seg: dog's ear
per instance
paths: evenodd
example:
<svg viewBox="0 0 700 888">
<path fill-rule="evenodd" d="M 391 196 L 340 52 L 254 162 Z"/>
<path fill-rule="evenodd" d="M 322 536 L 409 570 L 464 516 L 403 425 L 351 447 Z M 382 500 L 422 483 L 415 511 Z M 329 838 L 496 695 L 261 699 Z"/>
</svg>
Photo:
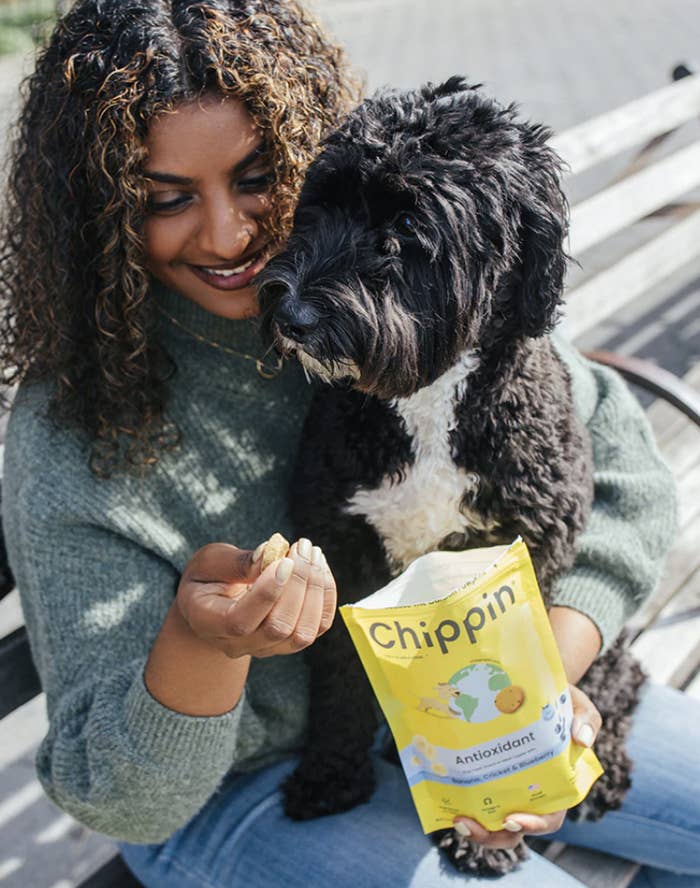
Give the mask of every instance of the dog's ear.
<svg viewBox="0 0 700 888">
<path fill-rule="evenodd" d="M 524 186 L 520 195 L 520 261 L 515 286 L 511 292 L 511 307 L 519 316 L 519 327 L 527 336 L 536 337 L 550 331 L 555 325 L 562 298 L 567 259 L 564 249 L 564 240 L 568 227 L 568 206 L 560 184 L 561 162 L 558 157 L 545 143 L 551 133 L 544 127 L 525 124 L 523 141 L 524 159 Z"/>
<path fill-rule="evenodd" d="M 481 88 L 482 84 L 470 84 L 464 76 L 458 75 L 453 75 L 445 81 L 439 84 L 427 83 L 420 91 L 422 98 L 429 102 L 438 100 L 453 96 L 460 93 L 467 93 L 472 92 Z"/>
</svg>

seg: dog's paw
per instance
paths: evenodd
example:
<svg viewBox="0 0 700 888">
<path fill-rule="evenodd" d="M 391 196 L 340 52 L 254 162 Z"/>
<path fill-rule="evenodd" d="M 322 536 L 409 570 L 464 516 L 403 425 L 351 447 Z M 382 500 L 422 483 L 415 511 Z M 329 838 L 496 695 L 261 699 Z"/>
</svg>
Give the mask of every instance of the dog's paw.
<svg viewBox="0 0 700 888">
<path fill-rule="evenodd" d="M 527 859 L 528 853 L 526 846 L 522 840 L 514 849 L 497 849 L 487 848 L 471 841 L 452 829 L 447 829 L 433 834 L 434 840 L 444 855 L 458 871 L 468 873 L 480 875 L 503 875 L 511 871 L 521 862 Z"/>
<path fill-rule="evenodd" d="M 346 764 L 343 770 L 330 769 L 327 763 L 303 762 L 282 786 L 285 813 L 291 818 L 297 820 L 307 820 L 348 810 L 361 803 L 368 801 L 374 791 L 375 780 L 372 762 L 368 759 L 351 767 Z"/>
</svg>

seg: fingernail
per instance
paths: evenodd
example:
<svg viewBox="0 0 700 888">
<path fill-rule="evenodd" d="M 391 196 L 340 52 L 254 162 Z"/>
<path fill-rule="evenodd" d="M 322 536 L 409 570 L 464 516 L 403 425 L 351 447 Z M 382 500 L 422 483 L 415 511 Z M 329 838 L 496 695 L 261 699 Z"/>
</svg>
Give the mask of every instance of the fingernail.
<svg viewBox="0 0 700 888">
<path fill-rule="evenodd" d="M 465 837 L 469 837 L 472 833 L 467 824 L 461 821 L 456 821 L 454 824 L 454 828 L 456 832 Z"/>
<path fill-rule="evenodd" d="M 595 737 L 593 729 L 589 724 L 584 724 L 578 731 L 576 735 L 577 740 L 583 745 L 590 748 L 593 744 Z"/>
<path fill-rule="evenodd" d="M 252 557 L 252 563 L 256 563 L 262 556 L 264 549 L 266 545 L 267 541 L 265 541 L 258 546 L 255 550 Z"/>
<path fill-rule="evenodd" d="M 275 582 L 279 585 L 285 584 L 289 579 L 292 574 L 294 566 L 293 560 L 289 558 L 283 558 L 280 562 L 275 574 Z"/>
<path fill-rule="evenodd" d="M 312 545 L 309 539 L 303 538 L 298 541 L 297 546 L 297 551 L 300 557 L 306 560 L 309 560 L 312 552 Z"/>
<path fill-rule="evenodd" d="M 504 829 L 513 832 L 517 832 L 522 831 L 522 826 L 514 820 L 508 819 L 504 823 Z"/>
<path fill-rule="evenodd" d="M 320 566 L 324 564 L 323 554 L 321 548 L 317 546 L 313 546 L 311 553 L 311 564 L 315 566 Z"/>
</svg>

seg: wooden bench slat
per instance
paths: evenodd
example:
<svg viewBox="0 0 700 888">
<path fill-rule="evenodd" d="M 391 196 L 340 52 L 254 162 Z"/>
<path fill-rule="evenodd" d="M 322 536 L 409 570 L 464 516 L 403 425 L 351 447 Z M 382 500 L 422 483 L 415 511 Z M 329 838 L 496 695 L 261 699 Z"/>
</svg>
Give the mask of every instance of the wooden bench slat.
<svg viewBox="0 0 700 888">
<path fill-rule="evenodd" d="M 554 136 L 549 143 L 568 165 L 571 175 L 576 175 L 602 161 L 656 136 L 680 126 L 700 113 L 700 75 L 693 75 L 618 108 L 603 114 Z"/>
<path fill-rule="evenodd" d="M 696 513 L 692 520 L 686 526 L 681 526 L 676 539 L 665 563 L 664 582 L 674 594 L 678 592 L 686 581 L 700 568 L 700 547 L 697 542 L 700 538 L 700 516 Z"/>
<path fill-rule="evenodd" d="M 40 682 L 31 655 L 25 629 L 21 627 L 4 638 L 0 639 L 0 720 L 41 692 Z"/>
<path fill-rule="evenodd" d="M 647 408 L 646 414 L 654 432 L 655 438 L 662 452 L 669 461 L 675 457 L 675 442 L 679 435 L 691 428 L 690 423 L 676 409 L 663 399 L 659 398 Z M 684 382 L 700 394 L 700 362 L 689 370 L 683 378 Z"/>
<path fill-rule="evenodd" d="M 581 253 L 650 213 L 689 192 L 700 183 L 700 142 L 685 148 L 574 206 L 571 212 L 571 224 L 568 245 L 568 253 L 578 260 Z"/>
<path fill-rule="evenodd" d="M 650 631 L 649 627 L 664 611 L 700 568 L 700 548 L 697 543 L 700 538 L 700 516 L 696 516 L 695 520 L 681 530 L 667 559 L 661 583 L 655 594 L 651 596 L 634 616 L 628 625 L 634 636 L 645 631 Z"/>
<path fill-rule="evenodd" d="M 79 888 L 142 888 L 142 884 L 131 873 L 120 856 L 115 856 L 80 884 Z"/>
<path fill-rule="evenodd" d="M 574 289 L 567 295 L 561 327 L 565 335 L 573 340 L 682 267 L 696 255 L 700 241 L 700 212 L 694 212 L 691 216 L 673 225 L 667 230 L 614 265 Z"/>
<path fill-rule="evenodd" d="M 679 496 L 678 522 L 681 528 L 692 524 L 700 515 L 700 452 L 697 462 L 686 471 L 679 480 L 682 489 Z M 700 549 L 700 537 L 697 545 Z"/>
<path fill-rule="evenodd" d="M 674 437 L 660 445 L 660 451 L 672 472 L 678 482 L 691 468 L 700 455 L 700 430 L 687 419 L 676 430 Z"/>
<path fill-rule="evenodd" d="M 556 865 L 568 872 L 589 888 L 627 888 L 638 871 L 640 867 L 635 863 L 600 852 L 573 846 L 566 846 L 554 859 Z"/>
<path fill-rule="evenodd" d="M 645 630 L 633 644 L 632 649 L 654 680 L 682 688 L 695 674 L 700 664 L 700 562 L 697 543 L 700 521 L 700 512 L 686 534 L 695 539 L 695 567 L 691 563 L 687 578 L 678 588 L 677 593 L 670 598 L 651 626 Z"/>
<path fill-rule="evenodd" d="M 644 632 L 633 646 L 632 650 L 649 676 L 654 682 L 682 688 L 695 676 L 700 665 L 700 615 L 691 620 L 684 618 L 673 624 L 653 627 Z"/>
<path fill-rule="evenodd" d="M 699 671 L 685 689 L 685 693 L 690 697 L 697 700 L 700 700 L 700 673 Z"/>
<path fill-rule="evenodd" d="M 649 361 L 630 356 L 621 355 L 605 350 L 593 350 L 586 352 L 586 356 L 590 359 L 614 368 L 624 377 L 630 381 L 642 386 L 648 391 L 662 397 L 683 413 L 697 425 L 700 426 L 700 395 L 690 386 L 670 372 Z"/>
</svg>

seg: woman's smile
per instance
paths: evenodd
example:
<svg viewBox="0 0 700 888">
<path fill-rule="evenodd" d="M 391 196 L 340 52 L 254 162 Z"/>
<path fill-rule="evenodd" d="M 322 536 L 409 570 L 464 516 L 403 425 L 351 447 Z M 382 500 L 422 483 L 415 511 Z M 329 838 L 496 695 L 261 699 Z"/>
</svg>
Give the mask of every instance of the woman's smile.
<svg viewBox="0 0 700 888">
<path fill-rule="evenodd" d="M 232 263 L 216 266 L 190 265 L 191 271 L 201 280 L 208 285 L 220 290 L 233 291 L 245 288 L 250 284 L 266 264 L 267 256 L 264 251 L 259 250 L 234 266 Z"/>
</svg>

